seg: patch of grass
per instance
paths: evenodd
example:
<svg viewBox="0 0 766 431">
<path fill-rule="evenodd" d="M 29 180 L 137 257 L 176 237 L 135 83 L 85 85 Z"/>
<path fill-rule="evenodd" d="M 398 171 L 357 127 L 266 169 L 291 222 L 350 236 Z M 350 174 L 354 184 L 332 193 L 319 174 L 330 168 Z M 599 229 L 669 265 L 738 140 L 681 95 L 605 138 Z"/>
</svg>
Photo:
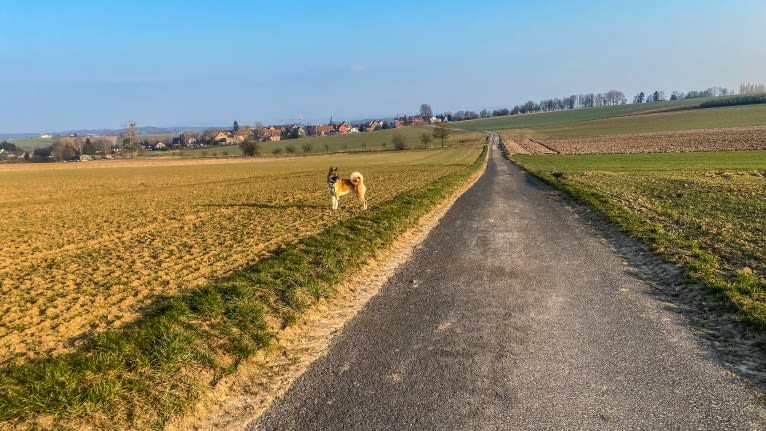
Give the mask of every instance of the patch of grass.
<svg viewBox="0 0 766 431">
<path fill-rule="evenodd" d="M 513 159 L 537 177 L 566 192 L 579 201 L 595 208 L 630 234 L 651 245 L 658 254 L 683 266 L 690 280 L 702 282 L 717 293 L 723 304 L 738 312 L 742 319 L 760 330 L 766 330 L 766 228 L 762 218 L 766 211 L 766 202 L 762 198 L 766 193 L 766 151 L 752 152 L 574 156 L 530 156 L 514 155 Z"/>
<path fill-rule="evenodd" d="M 486 146 L 480 157 L 470 165 L 416 189 L 404 192 L 368 211 L 329 227 L 322 233 L 304 238 L 275 252 L 273 256 L 224 278 L 157 304 L 149 316 L 122 330 L 113 330 L 96 337 L 73 353 L 38 360 L 0 370 L 0 421 L 26 420 L 31 427 L 38 417 L 51 416 L 55 426 L 75 426 L 86 423 L 97 428 L 161 428 L 167 421 L 185 410 L 198 399 L 200 393 L 221 375 L 235 372 L 238 363 L 270 344 L 275 332 L 266 322 L 269 317 L 288 325 L 300 319 L 301 313 L 323 298 L 332 296 L 334 284 L 376 255 L 376 250 L 391 244 L 397 237 L 465 181 L 486 162 Z"/>
</svg>

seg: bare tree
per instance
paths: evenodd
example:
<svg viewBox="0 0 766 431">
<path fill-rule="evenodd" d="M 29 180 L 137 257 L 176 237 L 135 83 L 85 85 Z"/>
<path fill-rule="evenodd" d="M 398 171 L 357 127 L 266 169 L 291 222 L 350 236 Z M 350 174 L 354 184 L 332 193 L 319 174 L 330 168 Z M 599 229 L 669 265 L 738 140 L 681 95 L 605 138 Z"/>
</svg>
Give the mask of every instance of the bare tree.
<svg viewBox="0 0 766 431">
<path fill-rule="evenodd" d="M 137 137 L 138 135 L 137 129 L 135 121 L 129 121 L 125 126 L 121 135 L 122 139 L 122 145 L 125 150 L 133 156 L 138 153 L 140 148 L 140 144 Z"/>
<path fill-rule="evenodd" d="M 740 94 L 747 94 L 762 93 L 766 92 L 766 87 L 764 84 L 748 83 L 742 83 L 740 86 Z"/>
<path fill-rule="evenodd" d="M 450 135 L 451 131 L 450 127 L 444 123 L 440 123 L 433 129 L 432 136 L 436 139 L 441 139 L 441 147 L 444 148 L 444 139 Z"/>
<path fill-rule="evenodd" d="M 421 116 L 430 118 L 433 116 L 432 111 L 432 110 L 429 104 L 421 104 L 420 109 L 420 114 Z"/>
<path fill-rule="evenodd" d="M 395 149 L 398 150 L 403 150 L 408 149 L 405 136 L 403 134 L 399 133 L 394 133 L 392 137 L 392 143 Z"/>
<path fill-rule="evenodd" d="M 423 133 L 420 138 L 421 143 L 422 143 L 424 148 L 428 148 L 429 145 L 432 139 L 432 136 L 426 133 Z"/>
</svg>

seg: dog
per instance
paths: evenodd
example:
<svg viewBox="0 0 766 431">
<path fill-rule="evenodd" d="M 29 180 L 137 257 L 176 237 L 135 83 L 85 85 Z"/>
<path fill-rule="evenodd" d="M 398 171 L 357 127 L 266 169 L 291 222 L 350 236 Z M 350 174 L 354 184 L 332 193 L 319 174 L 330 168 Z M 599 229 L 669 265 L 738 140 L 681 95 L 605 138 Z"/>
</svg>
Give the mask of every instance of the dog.
<svg viewBox="0 0 766 431">
<path fill-rule="evenodd" d="M 363 176 L 358 172 L 352 172 L 348 179 L 341 179 L 338 175 L 338 168 L 330 167 L 327 177 L 327 181 L 328 191 L 332 198 L 332 209 L 337 211 L 339 204 L 339 198 L 353 191 L 359 201 L 361 201 L 363 210 L 367 210 L 366 187 L 363 181 Z"/>
</svg>

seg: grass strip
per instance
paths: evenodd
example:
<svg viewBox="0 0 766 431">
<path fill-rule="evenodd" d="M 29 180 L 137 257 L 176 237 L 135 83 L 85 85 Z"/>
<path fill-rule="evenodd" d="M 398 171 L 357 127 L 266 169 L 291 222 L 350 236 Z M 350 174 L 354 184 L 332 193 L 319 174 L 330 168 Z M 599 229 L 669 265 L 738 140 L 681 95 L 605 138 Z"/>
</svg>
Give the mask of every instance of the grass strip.
<svg viewBox="0 0 766 431">
<path fill-rule="evenodd" d="M 567 180 L 566 173 L 552 172 L 512 159 L 512 162 L 518 165 L 540 180 L 570 195 L 573 199 L 597 210 L 608 220 L 620 226 L 624 231 L 649 245 L 655 253 L 669 261 L 681 265 L 688 280 L 701 283 L 711 291 L 724 310 L 735 312 L 742 321 L 757 331 L 766 331 L 766 297 L 762 298 L 762 292 L 766 292 L 766 280 L 758 278 L 752 271 L 746 268 L 738 272 L 733 279 L 727 279 L 721 270 L 721 263 L 718 257 L 702 249 L 698 242 L 688 240 L 677 234 L 668 231 L 661 225 L 642 218 L 637 214 L 607 195 Z"/>
<path fill-rule="evenodd" d="M 224 375 L 235 372 L 239 363 L 269 345 L 275 337 L 273 321 L 283 327 L 298 321 L 302 313 L 322 298 L 331 297 L 339 280 L 375 256 L 377 250 L 387 246 L 479 170 L 486 161 L 487 146 L 472 165 L 423 188 L 406 192 L 366 212 L 283 248 L 272 256 L 225 278 L 160 302 L 149 315 L 129 327 L 101 334 L 72 353 L 0 369 L 0 425 L 59 428 L 84 424 L 97 428 L 120 429 L 158 429 L 193 405 L 203 391 Z"/>
</svg>

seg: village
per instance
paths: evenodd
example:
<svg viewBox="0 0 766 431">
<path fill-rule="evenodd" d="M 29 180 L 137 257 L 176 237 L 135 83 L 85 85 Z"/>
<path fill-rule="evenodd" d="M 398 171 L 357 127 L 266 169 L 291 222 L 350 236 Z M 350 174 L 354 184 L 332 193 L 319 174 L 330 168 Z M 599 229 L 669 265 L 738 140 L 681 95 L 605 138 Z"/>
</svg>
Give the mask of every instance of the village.
<svg viewBox="0 0 766 431">
<path fill-rule="evenodd" d="M 230 129 L 210 129 L 203 131 L 184 131 L 177 134 L 140 134 L 134 122 L 128 123 L 120 134 L 91 134 L 41 135 L 33 149 L 5 141 L 0 144 L 0 162 L 84 161 L 125 157 L 138 152 L 153 152 L 176 151 L 233 145 L 240 145 L 246 142 L 264 143 L 303 138 L 363 133 L 381 130 L 436 124 L 452 120 L 448 115 L 425 115 L 399 116 L 391 120 L 385 119 L 356 122 L 342 121 L 336 122 L 331 119 L 325 124 L 306 125 L 297 123 L 289 124 L 277 124 L 265 126 L 258 122 L 255 126 L 240 125 L 235 121 Z"/>
<path fill-rule="evenodd" d="M 448 121 L 448 117 L 444 115 L 418 115 L 408 116 L 404 115 L 391 120 L 373 120 L 362 122 L 353 122 L 343 121 L 335 123 L 332 119 L 327 124 L 302 125 L 297 123 L 265 126 L 261 125 L 251 126 L 246 125 L 241 126 L 235 121 L 232 129 L 213 129 L 201 133 L 187 132 L 181 133 L 168 144 L 160 141 L 154 142 L 148 141 L 144 143 L 144 149 L 151 151 L 162 151 L 170 149 L 201 148 L 212 146 L 230 145 L 239 144 L 247 140 L 252 140 L 258 142 L 271 142 L 308 137 L 327 136 L 370 132 L 379 130 L 435 124 Z"/>
</svg>

